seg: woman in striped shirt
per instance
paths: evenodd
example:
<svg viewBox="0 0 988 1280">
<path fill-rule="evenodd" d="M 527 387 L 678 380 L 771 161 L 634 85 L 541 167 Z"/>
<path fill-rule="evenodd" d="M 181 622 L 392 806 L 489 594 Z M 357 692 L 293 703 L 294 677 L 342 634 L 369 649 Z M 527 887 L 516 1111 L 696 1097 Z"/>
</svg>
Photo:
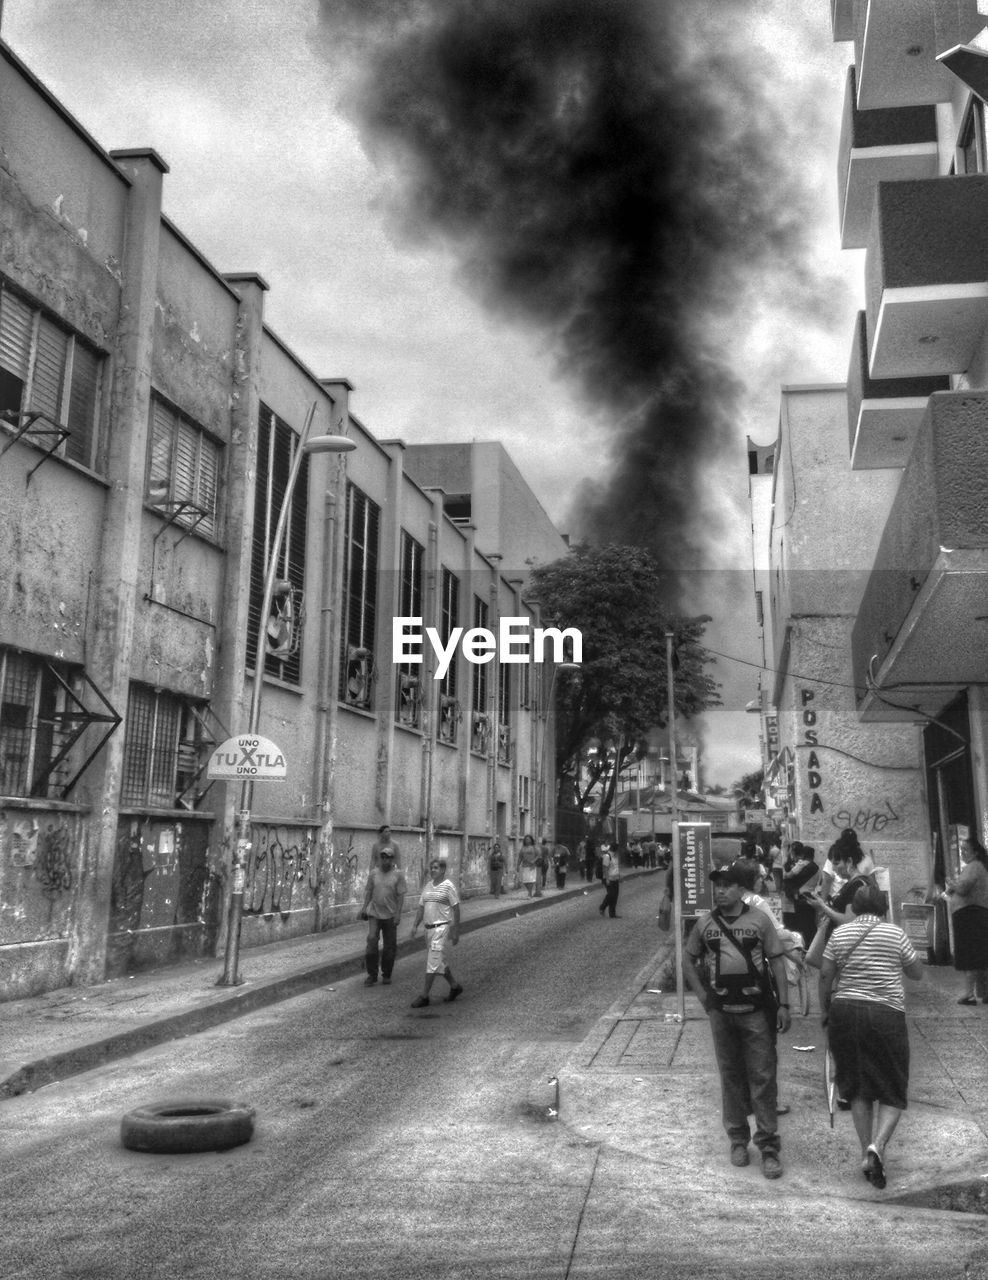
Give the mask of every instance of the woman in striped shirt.
<svg viewBox="0 0 988 1280">
<path fill-rule="evenodd" d="M 862 1151 L 862 1169 L 869 1182 L 879 1190 L 886 1186 L 884 1159 L 886 1146 L 907 1106 L 909 1055 L 903 975 L 919 981 L 924 969 L 909 939 L 897 925 L 886 921 L 886 895 L 869 883 L 857 889 L 852 902 L 853 920 L 836 928 L 824 951 L 819 986 L 820 1005 L 836 1067 L 838 1094 L 850 1100 L 852 1116 Z"/>
</svg>

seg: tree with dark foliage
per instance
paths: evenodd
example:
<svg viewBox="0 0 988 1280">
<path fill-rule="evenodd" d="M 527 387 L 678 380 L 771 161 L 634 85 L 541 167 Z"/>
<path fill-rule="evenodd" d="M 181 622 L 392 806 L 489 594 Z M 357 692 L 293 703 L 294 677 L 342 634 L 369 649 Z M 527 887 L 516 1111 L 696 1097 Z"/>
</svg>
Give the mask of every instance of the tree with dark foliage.
<svg viewBox="0 0 988 1280">
<path fill-rule="evenodd" d="M 559 803 L 582 808 L 590 793 L 601 787 L 600 817 L 610 812 L 621 770 L 644 754 L 649 730 L 669 724 L 666 631 L 674 634 L 674 695 L 676 716 L 687 718 L 719 704 L 718 686 L 705 670 L 713 660 L 701 646 L 708 617 L 673 617 L 666 603 L 668 584 L 651 552 L 639 547 L 610 544 L 598 547 L 576 546 L 568 556 L 533 571 L 532 592 L 539 602 L 543 620 L 561 628 L 577 627 L 583 635 L 583 660 L 579 675 L 565 670 L 555 682 L 557 775 L 560 779 Z"/>
</svg>

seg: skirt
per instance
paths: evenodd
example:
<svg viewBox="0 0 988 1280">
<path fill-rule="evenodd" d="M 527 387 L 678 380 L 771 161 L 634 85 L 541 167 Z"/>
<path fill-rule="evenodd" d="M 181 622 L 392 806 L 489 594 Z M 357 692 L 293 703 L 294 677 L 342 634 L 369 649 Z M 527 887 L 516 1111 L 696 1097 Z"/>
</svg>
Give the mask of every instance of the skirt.
<svg viewBox="0 0 988 1280">
<path fill-rule="evenodd" d="M 869 1001 L 842 999 L 837 995 L 831 1004 L 828 1029 L 829 1046 L 835 1060 L 838 1095 L 843 1098 L 882 1103 L 904 1111 L 907 1107 L 909 1068 L 909 1044 L 905 1014 L 885 1004 Z"/>
<path fill-rule="evenodd" d="M 954 936 L 954 968 L 959 971 L 979 971 L 988 969 L 988 909 L 974 904 L 960 908 L 952 914 L 952 921 Z"/>
</svg>

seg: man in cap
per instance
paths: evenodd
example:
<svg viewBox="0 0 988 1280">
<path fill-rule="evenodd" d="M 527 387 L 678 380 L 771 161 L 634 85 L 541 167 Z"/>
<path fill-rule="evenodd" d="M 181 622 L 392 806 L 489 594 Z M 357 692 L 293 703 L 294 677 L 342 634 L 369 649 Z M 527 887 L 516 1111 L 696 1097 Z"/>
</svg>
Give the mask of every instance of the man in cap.
<svg viewBox="0 0 988 1280">
<path fill-rule="evenodd" d="M 750 1164 L 749 1145 L 752 1138 L 749 1115 L 755 1118 L 754 1142 L 760 1153 L 763 1176 L 774 1180 L 783 1174 L 779 1157 L 777 1065 L 776 1036 L 790 1027 L 789 1004 L 777 1002 L 769 977 L 769 969 L 777 992 L 787 992 L 783 945 L 773 921 L 763 910 L 744 904 L 745 868 L 737 861 L 710 872 L 715 908 L 701 915 L 688 938 L 684 960 L 684 979 L 707 1013 L 721 1082 L 723 1123 L 729 1137 L 731 1163 L 739 1168 Z"/>
<path fill-rule="evenodd" d="M 395 865 L 395 850 L 385 847 L 380 850 L 378 865 L 372 865 L 369 871 L 360 918 L 369 922 L 365 954 L 366 977 L 364 985 L 369 986 L 377 983 L 379 966 L 383 983 L 390 984 L 397 948 L 397 932 L 407 891 L 405 876 Z"/>
</svg>

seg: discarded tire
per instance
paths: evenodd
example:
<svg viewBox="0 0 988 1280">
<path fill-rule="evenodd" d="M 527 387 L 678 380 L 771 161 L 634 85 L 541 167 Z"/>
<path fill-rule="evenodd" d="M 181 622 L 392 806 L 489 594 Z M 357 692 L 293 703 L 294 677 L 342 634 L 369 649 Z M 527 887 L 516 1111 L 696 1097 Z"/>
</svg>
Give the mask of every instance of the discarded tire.
<svg viewBox="0 0 988 1280">
<path fill-rule="evenodd" d="M 124 1147 L 137 1151 L 166 1154 L 178 1154 L 225 1150 L 248 1142 L 252 1136 L 255 1110 L 244 1105 L 214 1100 L 179 1100 L 154 1103 L 139 1107 L 125 1114 L 121 1123 L 121 1140 Z"/>
</svg>

